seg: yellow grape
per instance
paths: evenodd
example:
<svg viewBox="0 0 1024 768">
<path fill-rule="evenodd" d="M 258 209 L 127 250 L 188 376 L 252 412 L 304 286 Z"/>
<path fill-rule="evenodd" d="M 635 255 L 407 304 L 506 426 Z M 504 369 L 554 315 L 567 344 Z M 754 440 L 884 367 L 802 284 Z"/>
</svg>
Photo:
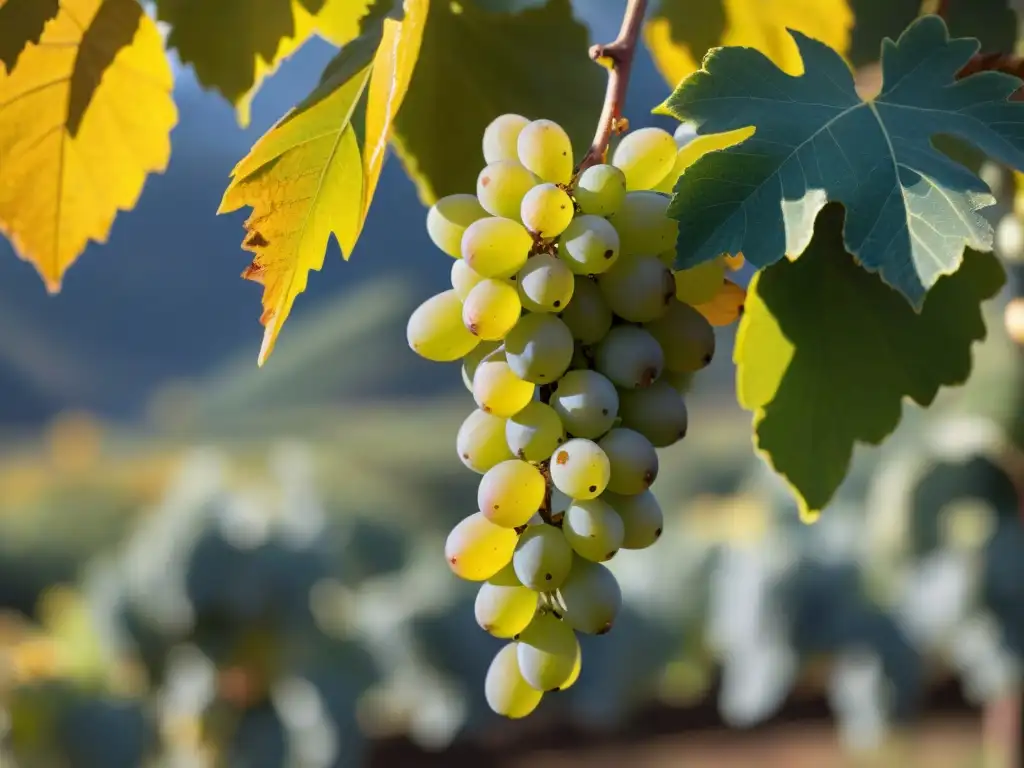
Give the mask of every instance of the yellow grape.
<svg viewBox="0 0 1024 768">
<path fill-rule="evenodd" d="M 533 244 L 533 239 L 527 230 L 517 221 L 499 217 L 488 217 L 472 223 L 466 230 L 462 237 L 461 248 L 462 257 L 473 270 L 484 277 L 509 278 L 516 274 L 526 262 Z"/>
<path fill-rule="evenodd" d="M 512 642 L 504 646 L 493 659 L 486 674 L 484 686 L 486 700 L 489 706 L 496 714 L 513 719 L 523 718 L 535 710 L 543 697 L 543 693 L 530 686 L 524 678 L 519 668 L 517 647 L 520 643 Z"/>
<path fill-rule="evenodd" d="M 465 327 L 475 336 L 487 341 L 495 341 L 503 339 L 519 320 L 522 310 L 522 306 L 517 288 L 507 281 L 494 279 L 484 279 L 471 289 L 464 300 L 462 316 Z"/>
<path fill-rule="evenodd" d="M 539 254 L 530 258 L 517 276 L 518 290 L 523 306 L 531 312 L 544 313 L 560 312 L 569 306 L 575 290 L 575 279 L 572 272 L 563 260 L 549 254 Z"/>
<path fill-rule="evenodd" d="M 478 489 L 478 504 L 482 513 L 492 522 L 503 527 L 513 528 L 525 525 L 540 508 L 543 503 L 546 490 L 546 480 L 539 470 L 528 462 L 518 459 L 511 459 L 500 463 L 491 468 L 481 479 Z"/>
<path fill-rule="evenodd" d="M 537 179 L 521 164 L 514 160 L 504 160 L 487 165 L 478 175 L 476 191 L 480 204 L 489 214 L 514 220 L 519 220 L 523 198 L 537 183 Z"/>
<path fill-rule="evenodd" d="M 488 413 L 479 408 L 471 412 L 463 422 L 458 431 L 456 441 L 456 448 L 460 459 L 466 467 L 480 474 L 484 474 L 488 470 L 502 461 L 514 458 L 506 440 L 507 419 Z"/>
<path fill-rule="evenodd" d="M 450 277 L 452 286 L 461 301 L 465 301 L 466 297 L 472 289 L 480 282 L 487 279 L 475 272 L 466 261 L 460 258 L 453 261 L 450 273 Z"/>
<path fill-rule="evenodd" d="M 625 176 L 628 190 L 647 190 L 653 188 L 672 170 L 677 154 L 677 146 L 671 134 L 659 128 L 647 127 L 626 134 L 619 143 L 612 156 L 612 164 L 620 169 Z"/>
<path fill-rule="evenodd" d="M 711 301 L 723 288 L 726 269 L 724 257 L 719 257 L 685 270 L 679 270 L 674 273 L 674 278 L 676 289 L 676 298 L 680 301 L 693 306 Z"/>
<path fill-rule="evenodd" d="M 608 216 L 616 213 L 623 201 L 626 194 L 626 178 L 620 169 L 608 164 L 597 164 L 588 168 L 581 173 L 576 183 L 575 196 L 582 213 L 603 216 Z"/>
<path fill-rule="evenodd" d="M 407 340 L 411 348 L 422 357 L 435 362 L 448 362 L 456 360 L 468 354 L 480 340 L 467 330 L 462 321 L 462 304 L 455 290 L 451 289 L 440 293 L 426 300 L 411 314 L 407 324 Z"/>
<path fill-rule="evenodd" d="M 558 691 L 563 691 L 568 689 L 578 680 L 582 666 L 582 654 L 578 644 L 577 645 L 577 651 L 572 671 L 570 674 L 569 678 L 556 689 Z"/>
<path fill-rule="evenodd" d="M 480 586 L 475 601 L 474 609 L 475 617 L 479 626 L 494 637 L 503 638 L 512 638 L 528 626 L 535 614 L 539 601 L 539 593 L 522 585 L 510 564 Z"/>
<path fill-rule="evenodd" d="M 579 651 L 578 642 L 573 629 L 550 613 L 538 613 L 530 624 L 520 635 L 517 653 L 520 671 L 528 684 L 540 691 L 550 691 L 558 688 L 569 680 Z"/>
<path fill-rule="evenodd" d="M 517 142 L 518 137 L 523 128 L 530 122 L 528 118 L 512 113 L 507 113 L 497 117 L 485 128 L 482 141 L 484 159 L 488 164 L 504 160 L 518 160 Z"/>
<path fill-rule="evenodd" d="M 522 200 L 520 211 L 521 219 L 527 229 L 545 240 L 551 239 L 561 234 L 572 221 L 574 214 L 574 208 L 572 200 L 564 190 L 554 184 L 546 183 L 535 186 L 526 193 Z"/>
<path fill-rule="evenodd" d="M 518 412 L 532 400 L 535 390 L 535 384 L 524 381 L 516 376 L 506 361 L 503 353 L 484 360 L 478 365 L 473 381 L 473 395 L 478 406 L 486 412 L 507 418 Z"/>
<path fill-rule="evenodd" d="M 462 519 L 450 532 L 445 545 L 445 556 L 452 571 L 461 578 L 470 581 L 481 581 L 491 578 L 510 563 L 519 535 L 512 529 L 495 525 L 479 512 Z"/>
<path fill-rule="evenodd" d="M 618 212 L 608 218 L 618 233 L 620 250 L 623 255 L 656 255 L 675 247 L 678 230 L 678 222 L 666 216 L 670 198 L 660 193 L 648 191 L 634 191 L 627 194 Z"/>
<path fill-rule="evenodd" d="M 448 255 L 456 259 L 461 259 L 461 240 L 466 228 L 475 221 L 487 216 L 487 213 L 473 194 L 454 194 L 439 199 L 429 210 L 427 216 L 427 231 L 434 244 Z"/>
<path fill-rule="evenodd" d="M 542 181 L 558 184 L 567 184 L 571 178 L 574 165 L 571 140 L 563 128 L 551 120 L 541 119 L 532 122 L 525 126 L 518 135 L 517 146 L 519 161 Z"/>
</svg>

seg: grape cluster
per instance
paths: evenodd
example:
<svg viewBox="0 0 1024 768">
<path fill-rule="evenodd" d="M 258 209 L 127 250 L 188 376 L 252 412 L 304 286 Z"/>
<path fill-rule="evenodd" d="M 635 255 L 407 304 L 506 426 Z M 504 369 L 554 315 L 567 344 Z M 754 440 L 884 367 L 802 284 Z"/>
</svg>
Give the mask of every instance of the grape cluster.
<svg viewBox="0 0 1024 768">
<path fill-rule="evenodd" d="M 726 256 L 690 270 L 673 271 L 678 224 L 666 216 L 670 190 L 689 161 L 683 149 L 694 133 L 685 125 L 675 134 L 649 127 L 624 136 L 610 162 L 575 170 L 569 136 L 557 123 L 508 114 L 496 118 L 483 133 L 484 168 L 478 176 L 476 194 L 453 194 L 437 201 L 426 217 L 431 240 L 453 259 L 450 288 L 426 300 L 410 316 L 406 336 L 414 352 L 435 362 L 462 360 L 463 379 L 478 405 L 458 430 L 457 450 L 463 464 L 481 475 L 477 511 L 455 525 L 444 552 L 454 574 L 480 584 L 474 611 L 482 629 L 509 642 L 494 657 L 484 682 L 487 701 L 497 713 L 515 719 L 531 713 L 546 692 L 571 687 L 581 670 L 581 653 L 576 633 L 603 634 L 611 628 L 622 601 L 619 583 L 604 563 L 622 549 L 645 549 L 662 533 L 663 513 L 649 489 L 660 471 L 657 450 L 683 439 L 689 422 L 683 395 L 692 374 L 710 363 L 716 347 L 713 327 L 694 306 L 712 300 L 724 286 Z"/>
</svg>

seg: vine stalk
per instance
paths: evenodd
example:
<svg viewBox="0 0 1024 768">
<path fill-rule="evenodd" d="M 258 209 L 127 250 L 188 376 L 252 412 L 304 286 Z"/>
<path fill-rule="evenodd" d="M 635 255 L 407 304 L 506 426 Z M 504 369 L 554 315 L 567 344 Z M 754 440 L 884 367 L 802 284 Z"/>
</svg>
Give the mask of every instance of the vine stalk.
<svg viewBox="0 0 1024 768">
<path fill-rule="evenodd" d="M 634 55 L 647 5 L 647 0 L 628 0 L 619 33 L 615 40 L 608 44 L 592 46 L 589 51 L 590 58 L 596 62 L 608 61 L 608 78 L 605 98 L 592 144 L 577 168 L 577 174 L 593 165 L 604 162 L 610 140 L 613 134 L 624 132 L 628 127 L 628 123 L 622 115 Z"/>
</svg>

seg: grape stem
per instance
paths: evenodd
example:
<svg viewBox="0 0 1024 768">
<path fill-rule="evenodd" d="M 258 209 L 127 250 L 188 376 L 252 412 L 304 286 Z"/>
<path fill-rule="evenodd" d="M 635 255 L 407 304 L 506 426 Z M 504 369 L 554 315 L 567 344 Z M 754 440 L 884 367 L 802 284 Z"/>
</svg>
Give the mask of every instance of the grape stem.
<svg viewBox="0 0 1024 768">
<path fill-rule="evenodd" d="M 577 174 L 593 165 L 604 162 L 610 140 L 613 134 L 622 133 L 627 129 L 628 123 L 622 115 L 633 59 L 647 5 L 647 0 L 628 0 L 619 34 L 613 42 L 603 45 L 593 45 L 589 50 L 590 58 L 596 62 L 608 61 L 608 78 L 605 97 L 594 138 L 591 145 L 577 169 Z"/>
</svg>

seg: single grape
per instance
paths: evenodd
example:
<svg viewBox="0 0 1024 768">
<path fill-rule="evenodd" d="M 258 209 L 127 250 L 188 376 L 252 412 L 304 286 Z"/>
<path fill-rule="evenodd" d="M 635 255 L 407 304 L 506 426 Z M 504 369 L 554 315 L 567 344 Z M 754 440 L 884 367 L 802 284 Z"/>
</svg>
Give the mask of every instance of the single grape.
<svg viewBox="0 0 1024 768">
<path fill-rule="evenodd" d="M 506 425 L 506 437 L 508 445 L 513 454 L 527 461 L 538 462 L 548 459 L 556 448 L 566 439 L 565 430 L 559 417 L 550 405 L 537 401 L 533 401 L 508 419 Z"/>
<path fill-rule="evenodd" d="M 463 304 L 463 321 L 467 329 L 474 335 L 485 341 L 497 341 L 504 338 L 519 320 L 522 310 L 522 306 L 517 289 L 507 281 L 490 278 L 483 280 L 471 289 Z"/>
<path fill-rule="evenodd" d="M 573 341 L 571 333 L 559 317 L 551 314 L 525 314 L 505 338 L 506 357 L 509 365 L 518 377 L 526 381 L 541 384 L 554 382 L 568 369 L 573 353 Z"/>
<path fill-rule="evenodd" d="M 684 121 L 674 130 L 673 138 L 678 148 L 683 148 L 698 137 L 696 126 L 692 122 Z"/>
<path fill-rule="evenodd" d="M 477 512 L 465 518 L 455 526 L 449 534 L 445 547 L 445 556 L 453 572 L 459 577 L 469 581 L 481 581 L 491 578 L 510 562 L 519 537 L 513 529 L 499 526 L 491 522 L 481 513 Z"/>
<path fill-rule="evenodd" d="M 624 534 L 622 549 L 644 549 L 654 544 L 662 534 L 664 522 L 662 509 L 653 493 L 648 490 L 641 493 L 632 495 L 623 495 L 607 492 L 601 496 L 619 515 L 623 522 Z"/>
<path fill-rule="evenodd" d="M 504 354 L 491 354 L 478 365 L 473 381 L 473 395 L 478 406 L 483 410 L 498 416 L 508 417 L 518 412 L 532 400 L 535 390 L 535 385 L 518 377 L 511 368 Z"/>
<path fill-rule="evenodd" d="M 563 233 L 559 241 L 559 257 L 564 260 L 571 270 L 579 275 L 599 274 L 609 269 L 617 260 L 620 249 L 619 236 L 615 228 L 606 220 L 600 217 L 591 215 L 583 215 L 574 219 Z"/>
<path fill-rule="evenodd" d="M 520 672 L 529 685 L 540 691 L 552 691 L 569 680 L 579 651 L 577 640 L 572 628 L 549 613 L 538 613 L 530 624 L 520 635 L 517 651 Z"/>
<path fill-rule="evenodd" d="M 604 565 L 577 557 L 568 577 L 555 595 L 554 606 L 563 621 L 579 632 L 597 635 L 606 634 L 611 628 L 622 604 L 621 588 L 613 573 Z"/>
<path fill-rule="evenodd" d="M 629 190 L 647 190 L 659 183 L 671 170 L 675 161 L 678 147 L 672 135 L 662 129 L 653 127 L 639 129 L 625 135 L 618 144 L 612 156 L 612 164 L 622 170 Z"/>
<path fill-rule="evenodd" d="M 492 467 L 502 461 L 513 458 L 505 439 L 506 419 L 478 409 L 471 412 L 463 422 L 457 434 L 456 443 L 457 452 L 461 460 L 466 467 L 482 475 Z"/>
<path fill-rule="evenodd" d="M 603 296 L 614 314 L 630 322 L 641 323 L 649 322 L 663 315 L 675 298 L 675 283 L 671 271 L 655 256 L 639 255 L 620 259 L 611 269 L 598 277 L 598 284 Z"/>
<path fill-rule="evenodd" d="M 521 302 L 526 309 L 534 313 L 560 312 L 570 304 L 575 286 L 573 274 L 563 261 L 549 254 L 538 254 L 528 260 L 517 276 L 518 289 Z"/>
<path fill-rule="evenodd" d="M 461 259 L 461 240 L 465 230 L 472 223 L 487 216 L 487 213 L 474 195 L 461 193 L 447 196 L 440 199 L 429 209 L 426 223 L 428 234 L 436 246 L 448 255 L 456 259 Z"/>
<path fill-rule="evenodd" d="M 468 331 L 462 322 L 462 304 L 455 290 L 451 289 L 432 296 L 425 301 L 411 314 L 407 324 L 407 341 L 412 350 L 426 359 L 436 362 L 451 362 L 464 356 L 475 348 L 479 340 Z"/>
<path fill-rule="evenodd" d="M 515 575 L 513 567 L 509 564 L 493 577 L 481 585 L 476 596 L 474 608 L 476 619 L 481 628 L 493 636 L 500 638 L 511 638 L 522 632 L 530 622 L 535 614 L 539 601 L 539 593 L 522 585 Z"/>
<path fill-rule="evenodd" d="M 522 164 L 543 181 L 558 184 L 567 184 L 571 179 L 574 165 L 572 148 L 570 138 L 561 126 L 550 120 L 541 119 L 531 122 L 522 129 L 517 138 L 517 152 L 519 160 Z"/>
<path fill-rule="evenodd" d="M 450 272 L 450 277 L 452 286 L 460 300 L 464 302 L 472 288 L 482 281 L 488 279 L 476 273 L 464 259 L 458 259 L 452 262 L 452 266 Z"/>
<path fill-rule="evenodd" d="M 650 191 L 627 192 L 627 194 L 618 212 L 609 219 L 619 235 L 620 252 L 624 255 L 655 255 L 675 247 L 678 230 L 678 222 L 667 217 L 667 210 L 670 199 L 666 194 Z"/>
<path fill-rule="evenodd" d="M 462 371 L 463 382 L 468 391 L 472 392 L 472 382 L 476 369 L 481 361 L 497 349 L 501 344 L 496 341 L 482 341 L 463 358 Z"/>
<path fill-rule="evenodd" d="M 486 164 L 507 160 L 518 160 L 517 140 L 521 130 L 531 121 L 527 118 L 517 114 L 508 113 L 496 117 L 485 129 L 483 135 L 483 153 Z"/>
<path fill-rule="evenodd" d="M 585 169 L 578 179 L 575 191 L 575 198 L 583 213 L 604 216 L 612 215 L 619 209 L 626 195 L 626 177 L 620 169 L 610 164 L 598 164 Z"/>
<path fill-rule="evenodd" d="M 662 380 L 645 389 L 623 390 L 620 399 L 620 414 L 623 426 L 638 432 L 648 439 L 657 448 L 667 447 L 684 438 L 688 425 L 688 416 L 684 400 L 677 390 Z"/>
<path fill-rule="evenodd" d="M 675 271 L 674 276 L 676 291 L 676 297 L 679 301 L 692 306 L 705 303 L 714 299 L 722 289 L 725 277 L 726 265 L 724 257 L 719 257 L 689 269 Z"/>
<path fill-rule="evenodd" d="M 562 523 L 562 531 L 571 548 L 583 558 L 597 562 L 609 560 L 621 547 L 624 539 L 624 527 L 621 519 L 611 506 L 598 498 L 584 500 L 576 499 L 564 515 Z"/>
<path fill-rule="evenodd" d="M 550 399 L 550 404 L 559 415 L 569 434 L 584 438 L 597 438 L 611 428 L 618 414 L 619 408 L 619 396 L 612 382 L 600 373 L 590 370 L 573 370 L 566 373 L 556 384 L 556 388 Z"/>
<path fill-rule="evenodd" d="M 504 160 L 489 164 L 478 175 L 476 190 L 477 197 L 482 207 L 493 216 L 519 221 L 522 202 L 527 193 L 537 184 L 537 180 L 529 170 L 515 160 Z"/>
<path fill-rule="evenodd" d="M 532 237 L 520 223 L 507 218 L 489 217 L 473 222 L 466 230 L 461 241 L 461 251 L 463 258 L 472 269 L 483 277 L 502 278 L 509 278 L 516 274 L 526 262 L 533 243 Z"/>
<path fill-rule="evenodd" d="M 661 379 L 670 385 L 681 394 L 685 394 L 690 391 L 693 382 L 694 372 L 665 371 Z"/>
<path fill-rule="evenodd" d="M 659 462 L 657 452 L 649 440 L 640 433 L 628 428 L 619 427 L 609 431 L 598 443 L 608 458 L 610 465 L 610 477 L 607 487 L 609 491 L 621 494 L 638 494 L 648 490 L 658 476 Z"/>
<path fill-rule="evenodd" d="M 525 525 L 543 504 L 546 490 L 546 479 L 536 467 L 518 458 L 500 462 L 485 473 L 478 486 L 478 503 L 480 511 L 493 523 L 509 529 Z"/>
<path fill-rule="evenodd" d="M 567 228 L 574 216 L 574 208 L 572 200 L 566 192 L 555 184 L 546 183 L 535 186 L 526 193 L 522 200 L 520 212 L 521 218 L 527 229 L 541 238 L 547 240 L 557 237 Z"/>
<path fill-rule="evenodd" d="M 534 711 L 543 697 L 543 693 L 528 684 L 520 671 L 518 657 L 518 642 L 510 642 L 499 651 L 492 661 L 486 674 L 484 686 L 486 700 L 489 706 L 496 714 L 513 719 L 523 718 Z"/>
<path fill-rule="evenodd" d="M 575 275 L 572 301 L 563 310 L 560 315 L 575 339 L 584 344 L 595 344 L 607 334 L 612 326 L 613 315 L 596 282 L 584 275 Z"/>
<path fill-rule="evenodd" d="M 596 370 L 608 378 L 617 386 L 629 389 L 648 386 L 661 375 L 664 365 L 664 356 L 660 345 L 654 337 L 644 329 L 628 325 L 620 325 L 611 329 L 607 335 L 596 347 L 594 359 Z"/>
<path fill-rule="evenodd" d="M 521 535 L 512 558 L 513 567 L 516 575 L 523 585 L 538 592 L 547 592 L 557 588 L 565 579 L 569 572 L 573 562 L 572 551 L 562 532 L 556 527 L 543 523 L 528 527 Z"/>
<path fill-rule="evenodd" d="M 552 482 L 557 489 L 574 500 L 585 500 L 597 498 L 607 487 L 611 472 L 609 459 L 597 443 L 586 439 L 576 438 L 566 442 L 552 453 L 549 470 Z"/>
<path fill-rule="evenodd" d="M 712 361 L 715 351 L 716 341 L 713 327 L 702 314 L 685 303 L 673 300 L 663 316 L 647 324 L 646 328 L 662 347 L 666 369 L 679 372 L 692 372 L 704 368 Z"/>
<path fill-rule="evenodd" d="M 556 689 L 558 691 L 563 691 L 569 689 L 578 679 L 581 672 L 582 664 L 582 653 L 578 652 L 576 656 L 572 672 L 570 674 L 569 678 Z"/>
</svg>

